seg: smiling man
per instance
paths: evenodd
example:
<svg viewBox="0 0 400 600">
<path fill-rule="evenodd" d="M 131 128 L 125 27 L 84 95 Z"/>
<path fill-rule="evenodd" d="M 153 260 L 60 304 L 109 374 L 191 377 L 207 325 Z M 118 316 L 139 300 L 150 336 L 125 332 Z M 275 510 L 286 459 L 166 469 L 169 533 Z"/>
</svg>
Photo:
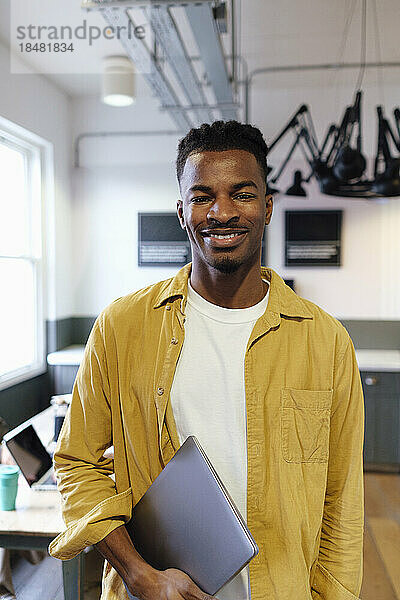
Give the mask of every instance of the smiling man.
<svg viewBox="0 0 400 600">
<path fill-rule="evenodd" d="M 260 273 L 261 245 L 265 225 L 269 223 L 272 212 L 272 196 L 266 194 L 265 175 L 263 167 L 257 161 L 256 157 L 248 151 L 239 149 L 214 151 L 190 152 L 182 166 L 182 156 L 178 158 L 177 169 L 182 199 L 178 203 L 178 214 L 181 225 L 187 232 L 191 245 L 193 260 L 190 281 L 193 288 L 202 296 L 213 303 L 228 308 L 242 308 L 252 306 L 265 295 L 268 286 L 263 283 Z"/>
<path fill-rule="evenodd" d="M 259 555 L 215 596 L 222 600 L 346 600 L 358 598 L 362 579 L 363 524 L 363 470 L 362 457 L 364 413 L 361 385 L 352 342 L 342 325 L 316 305 L 296 295 L 272 269 L 260 266 L 262 235 L 272 216 L 272 198 L 266 191 L 267 147 L 260 131 L 249 125 L 220 121 L 191 130 L 178 146 L 177 174 L 181 196 L 177 208 L 180 225 L 186 230 L 192 248 L 192 262 L 170 279 L 116 300 L 100 314 L 93 328 L 74 387 L 72 402 L 54 456 L 67 529 L 50 544 L 51 554 L 65 560 L 93 543 L 105 558 L 102 600 L 123 600 L 129 593 L 141 600 L 212 600 L 183 573 L 174 569 L 159 572 L 146 564 L 136 551 L 124 526 L 131 515 L 132 509 L 189 434 L 197 436 L 246 521 L 260 549 Z M 114 462 L 104 456 L 104 450 L 114 445 Z"/>
</svg>

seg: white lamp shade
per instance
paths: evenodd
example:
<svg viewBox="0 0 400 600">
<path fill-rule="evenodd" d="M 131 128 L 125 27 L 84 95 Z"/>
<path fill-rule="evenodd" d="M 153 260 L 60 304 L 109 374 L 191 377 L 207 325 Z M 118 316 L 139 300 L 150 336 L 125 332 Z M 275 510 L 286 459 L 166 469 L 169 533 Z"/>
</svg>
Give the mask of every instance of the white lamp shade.
<svg viewBox="0 0 400 600">
<path fill-rule="evenodd" d="M 102 83 L 102 98 L 103 102 L 111 106 L 122 107 L 131 105 L 134 101 L 135 97 L 134 74 L 134 68 L 132 63 L 127 57 L 121 56 L 112 56 L 104 58 L 104 67 Z"/>
</svg>

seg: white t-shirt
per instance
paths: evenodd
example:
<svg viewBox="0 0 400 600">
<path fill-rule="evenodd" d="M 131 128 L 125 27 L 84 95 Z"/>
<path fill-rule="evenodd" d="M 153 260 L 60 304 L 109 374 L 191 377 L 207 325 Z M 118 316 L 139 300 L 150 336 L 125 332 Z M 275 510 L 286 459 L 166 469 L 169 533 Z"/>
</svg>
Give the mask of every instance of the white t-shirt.
<svg viewBox="0 0 400 600">
<path fill-rule="evenodd" d="M 189 435 L 195 435 L 198 439 L 243 517 L 247 521 L 247 425 L 244 376 L 244 361 L 247 343 L 255 323 L 266 310 L 269 291 L 261 301 L 252 307 L 241 309 L 227 309 L 208 302 L 191 287 L 189 281 L 185 326 L 185 337 L 175 374 L 171 391 L 171 404 L 181 445 Z M 220 600 L 250 600 L 249 570 L 247 566 L 215 595 Z"/>
</svg>

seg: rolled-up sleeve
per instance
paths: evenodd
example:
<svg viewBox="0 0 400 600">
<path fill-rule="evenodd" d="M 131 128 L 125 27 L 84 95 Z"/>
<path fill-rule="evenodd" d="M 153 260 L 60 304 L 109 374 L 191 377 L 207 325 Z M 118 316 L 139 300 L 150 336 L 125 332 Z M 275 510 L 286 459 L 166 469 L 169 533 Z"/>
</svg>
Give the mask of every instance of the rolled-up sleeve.
<svg viewBox="0 0 400 600">
<path fill-rule="evenodd" d="M 104 314 L 102 313 L 95 322 L 85 349 L 85 353 L 74 384 L 71 404 L 61 430 L 54 456 L 54 466 L 58 486 L 62 499 L 62 513 L 66 528 L 49 546 L 49 551 L 52 556 L 63 559 L 73 558 L 87 546 L 94 544 L 106 537 L 110 532 L 130 519 L 132 508 L 131 488 L 118 493 L 111 477 L 113 470 L 113 460 L 104 456 L 104 451 L 112 445 L 112 424 L 110 398 L 110 386 L 108 376 L 108 361 L 113 359 L 106 356 L 104 340 Z"/>
<path fill-rule="evenodd" d="M 352 342 L 348 339 L 345 349 L 338 359 L 334 375 L 334 390 L 331 415 L 330 446 L 326 493 L 321 534 L 319 554 L 312 584 L 312 597 L 319 600 L 349 600 L 359 597 L 362 582 L 363 568 L 364 498 L 363 473 L 364 403 L 360 375 Z"/>
</svg>

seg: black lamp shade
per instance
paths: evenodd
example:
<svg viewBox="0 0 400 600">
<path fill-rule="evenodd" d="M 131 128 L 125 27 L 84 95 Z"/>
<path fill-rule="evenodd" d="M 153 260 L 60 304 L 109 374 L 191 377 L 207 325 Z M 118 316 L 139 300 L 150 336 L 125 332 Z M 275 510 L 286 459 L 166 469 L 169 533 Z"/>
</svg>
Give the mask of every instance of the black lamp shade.
<svg viewBox="0 0 400 600">
<path fill-rule="evenodd" d="M 333 174 L 339 181 L 344 182 L 359 179 L 365 171 L 366 166 L 366 162 L 365 158 L 358 150 L 354 149 L 347 145 L 343 145 L 338 151 L 333 168 Z"/>
<path fill-rule="evenodd" d="M 303 180 L 302 177 L 302 173 L 299 169 L 294 172 L 294 178 L 292 186 L 289 187 L 286 191 L 286 195 L 292 196 L 296 196 L 305 197 L 308 195 L 302 185 Z"/>
<path fill-rule="evenodd" d="M 375 193 L 381 196 L 386 197 L 391 197 L 400 196 L 400 177 L 398 176 L 397 178 L 389 179 L 390 180 L 384 179 L 376 180 L 373 184 L 371 189 Z"/>
<path fill-rule="evenodd" d="M 379 176 L 376 179 L 373 183 L 371 188 L 373 192 L 381 196 L 391 197 L 396 196 L 400 196 L 400 158 L 392 158 L 389 162 L 384 172 Z"/>
</svg>

